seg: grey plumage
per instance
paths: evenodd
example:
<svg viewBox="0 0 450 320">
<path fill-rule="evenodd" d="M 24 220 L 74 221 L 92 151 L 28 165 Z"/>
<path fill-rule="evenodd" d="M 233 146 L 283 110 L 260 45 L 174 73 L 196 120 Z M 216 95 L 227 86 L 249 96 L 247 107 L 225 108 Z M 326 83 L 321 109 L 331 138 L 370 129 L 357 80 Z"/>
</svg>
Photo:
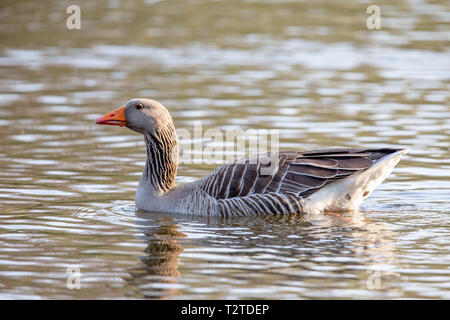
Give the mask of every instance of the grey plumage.
<svg viewBox="0 0 450 320">
<path fill-rule="evenodd" d="M 359 191 L 357 205 L 388 175 L 404 150 L 387 148 L 373 149 L 336 148 L 306 151 L 283 151 L 275 153 L 267 153 L 236 161 L 220 166 L 208 175 L 194 182 L 175 188 L 178 159 L 178 145 L 173 122 L 166 108 L 154 100 L 144 99 L 133 99 L 116 111 L 96 120 L 101 124 L 124 125 L 144 135 L 147 153 L 147 161 L 141 178 L 136 196 L 136 207 L 145 210 L 207 215 L 236 216 L 267 214 L 300 214 L 310 211 L 310 206 L 322 211 L 328 208 L 345 208 L 352 208 L 351 195 L 345 193 L 345 201 L 341 201 L 344 195 L 339 194 L 333 199 L 329 199 L 321 205 L 311 204 L 311 199 L 330 185 L 336 185 L 342 181 L 347 189 L 342 189 L 342 193 L 348 192 L 353 194 L 360 188 L 370 185 L 370 191 L 365 191 L 363 197 Z M 389 160 L 393 155 L 396 161 L 389 161 L 385 169 L 377 167 L 377 172 L 366 177 L 363 173 L 372 170 L 385 160 Z M 120 109 L 126 120 L 117 120 L 117 114 Z M 347 183 L 351 177 L 356 181 L 352 184 Z"/>
<path fill-rule="evenodd" d="M 371 167 L 375 161 L 389 154 L 396 152 L 400 149 L 356 149 L 334 148 L 335 149 L 317 150 L 303 152 L 293 151 L 281 151 L 270 158 L 278 160 L 277 169 L 270 175 L 264 175 L 260 173 L 261 169 L 259 162 L 251 165 L 249 159 L 241 160 L 221 166 L 208 175 L 199 180 L 195 185 L 217 201 L 219 214 L 226 216 L 234 214 L 238 215 L 257 214 L 300 214 L 304 212 L 302 200 L 331 183 L 367 169 Z"/>
</svg>

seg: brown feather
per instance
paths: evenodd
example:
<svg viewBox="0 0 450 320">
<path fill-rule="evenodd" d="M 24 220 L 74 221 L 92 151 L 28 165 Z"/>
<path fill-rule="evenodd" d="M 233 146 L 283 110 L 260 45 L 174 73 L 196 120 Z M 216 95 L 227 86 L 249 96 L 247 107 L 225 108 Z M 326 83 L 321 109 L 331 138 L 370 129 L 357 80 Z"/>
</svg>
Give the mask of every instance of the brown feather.
<svg viewBox="0 0 450 320">
<path fill-rule="evenodd" d="M 291 151 L 284 151 L 274 154 L 267 153 L 259 155 L 258 158 L 251 158 L 233 162 L 218 168 L 211 174 L 199 180 L 203 190 L 217 199 L 229 199 L 261 194 L 272 194 L 270 193 L 296 195 L 300 198 L 305 198 L 329 184 L 371 167 L 376 160 L 399 150 L 393 149 L 377 149 L 369 150 L 346 148 L 333 148 L 331 149 L 314 150 L 305 152 Z M 267 157 L 274 159 L 277 163 L 267 163 Z M 264 204 L 271 207 L 275 204 L 265 200 Z M 273 172 L 266 173 L 270 165 L 274 168 Z"/>
</svg>

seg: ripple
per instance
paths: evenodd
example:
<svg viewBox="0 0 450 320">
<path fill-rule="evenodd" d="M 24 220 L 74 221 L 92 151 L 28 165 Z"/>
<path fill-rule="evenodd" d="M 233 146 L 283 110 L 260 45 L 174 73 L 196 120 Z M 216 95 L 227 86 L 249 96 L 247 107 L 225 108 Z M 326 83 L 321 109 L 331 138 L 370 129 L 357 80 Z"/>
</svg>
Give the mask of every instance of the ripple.
<svg viewBox="0 0 450 320">
<path fill-rule="evenodd" d="M 17 26 L 17 15 L 4 15 L 0 22 L 2 33 L 0 65 L 0 125 L 2 136 L 0 151 L 0 274 L 2 278 L 1 299 L 107 299 L 111 298 L 194 299 L 393 299 L 416 298 L 447 299 L 450 280 L 448 250 L 450 237 L 447 220 L 450 211 L 448 133 L 450 114 L 448 99 L 449 60 L 445 40 L 447 15 L 444 2 L 417 1 L 412 5 L 388 1 L 389 10 L 382 11 L 385 28 L 379 31 L 341 27 L 346 13 L 354 11 L 355 1 L 336 4 L 265 1 L 264 5 L 246 1 L 237 3 L 207 2 L 171 7 L 161 0 L 116 7 L 103 1 L 86 3 L 90 15 L 83 18 L 83 32 L 68 38 L 66 29 L 50 28 L 48 22 L 36 22 L 35 12 L 43 12 L 51 21 L 57 18 L 46 8 L 30 7 L 29 13 L 19 9 L 20 1 L 5 5 L 5 11 L 20 12 L 20 21 L 34 30 L 32 37 Z M 136 96 L 156 98 L 169 108 L 177 127 L 193 133 L 193 122 L 202 120 L 203 129 L 278 129 L 280 149 L 308 149 L 332 146 L 357 147 L 384 147 L 394 145 L 411 149 L 394 170 L 392 175 L 365 201 L 360 211 L 342 214 L 345 219 L 328 216 L 306 217 L 265 217 L 239 218 L 192 217 L 135 210 L 134 194 L 146 159 L 143 139 L 130 130 L 95 126 L 93 120 Z M 189 183 L 210 172 L 216 165 L 202 163 L 180 164 L 177 184 Z M 66 284 L 68 266 L 82 269 L 82 290 L 68 290 Z M 374 272 L 380 276 L 381 288 L 369 289 L 367 279 Z M 184 11 L 202 13 L 202 19 L 185 19 Z M 180 137 L 181 145 L 201 143 L 200 139 Z M 240 150 L 224 154 L 231 157 L 246 154 Z M 138 15 L 154 17 L 150 20 L 140 19 Z"/>
</svg>

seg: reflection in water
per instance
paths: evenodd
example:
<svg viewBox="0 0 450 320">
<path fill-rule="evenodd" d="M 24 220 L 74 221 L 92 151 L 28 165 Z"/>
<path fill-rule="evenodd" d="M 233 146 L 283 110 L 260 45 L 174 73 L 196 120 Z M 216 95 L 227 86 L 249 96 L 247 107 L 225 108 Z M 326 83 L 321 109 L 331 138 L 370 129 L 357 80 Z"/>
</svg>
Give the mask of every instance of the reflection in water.
<svg viewBox="0 0 450 320">
<path fill-rule="evenodd" d="M 156 299 L 175 298 L 182 295 L 183 289 L 189 286 L 191 280 L 180 274 L 179 267 L 183 266 L 183 274 L 190 274 L 193 279 L 209 274 L 208 284 L 196 282 L 187 298 L 196 298 L 206 293 L 215 298 L 229 297 L 247 299 L 262 298 L 272 291 L 277 292 L 277 298 L 324 298 L 343 294 L 348 290 L 356 292 L 363 298 L 400 297 L 403 291 L 395 284 L 402 280 L 399 274 L 393 271 L 395 264 L 395 236 L 384 224 L 370 221 L 363 212 L 347 213 L 342 218 L 326 216 L 307 218 L 296 216 L 240 218 L 196 217 L 189 219 L 139 211 L 137 221 L 141 236 L 146 245 L 145 256 L 141 257 L 142 267 L 132 270 L 130 285 L 138 287 L 139 296 Z M 208 230 L 214 230 L 214 234 L 209 234 Z"/>
<path fill-rule="evenodd" d="M 178 239 L 186 237 L 185 233 L 178 231 L 179 227 L 174 219 L 168 216 L 158 217 L 153 216 L 141 211 L 137 211 L 136 214 L 138 218 L 137 222 L 141 237 L 147 246 L 144 251 L 146 255 L 139 257 L 143 265 L 139 270 L 131 272 L 133 277 L 132 282 L 140 288 L 140 294 L 146 298 L 171 298 L 169 297 L 180 295 L 180 291 L 176 286 L 177 280 L 180 276 L 178 269 L 178 257 L 183 251 L 182 245 L 178 244 Z"/>
</svg>

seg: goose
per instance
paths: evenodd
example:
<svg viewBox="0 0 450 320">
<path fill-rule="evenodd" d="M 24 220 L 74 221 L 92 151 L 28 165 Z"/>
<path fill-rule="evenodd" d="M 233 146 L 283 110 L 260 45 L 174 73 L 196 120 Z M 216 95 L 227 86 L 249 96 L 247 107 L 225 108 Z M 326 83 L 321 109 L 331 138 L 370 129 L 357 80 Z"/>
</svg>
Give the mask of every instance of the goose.
<svg viewBox="0 0 450 320">
<path fill-rule="evenodd" d="M 366 149 L 346 148 L 331 148 L 306 151 L 283 151 L 260 154 L 244 159 L 231 162 L 218 167 L 211 173 L 195 181 L 179 186 L 175 185 L 179 156 L 179 152 L 174 123 L 168 110 L 160 103 L 152 99 L 137 98 L 131 100 L 116 110 L 96 119 L 96 124 L 126 127 L 144 136 L 147 154 L 145 167 L 139 182 L 135 199 L 135 208 L 147 211 L 179 214 L 210 215 L 227 217 L 235 216 L 291 214 L 308 214 L 355 210 L 391 172 L 407 149 L 393 148 Z"/>
</svg>

